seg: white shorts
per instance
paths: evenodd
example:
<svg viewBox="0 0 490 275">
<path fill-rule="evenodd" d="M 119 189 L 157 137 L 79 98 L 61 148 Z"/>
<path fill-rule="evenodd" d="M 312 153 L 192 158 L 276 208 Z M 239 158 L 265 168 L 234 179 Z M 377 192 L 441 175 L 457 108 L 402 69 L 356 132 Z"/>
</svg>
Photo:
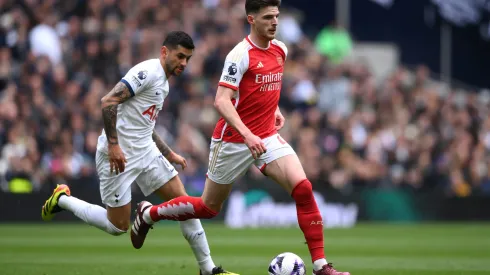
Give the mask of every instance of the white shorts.
<svg viewBox="0 0 490 275">
<path fill-rule="evenodd" d="M 207 177 L 218 184 L 228 184 L 233 183 L 236 179 L 244 174 L 253 163 L 254 165 L 263 172 L 267 164 L 286 155 L 296 154 L 294 150 L 287 142 L 282 139 L 279 134 L 276 134 L 267 138 L 263 139 L 267 152 L 261 155 L 259 159 L 255 160 L 245 143 L 235 143 L 211 140 Z"/>
<path fill-rule="evenodd" d="M 145 197 L 150 195 L 173 178 L 179 173 L 176 170 L 163 155 L 150 151 L 146 156 L 133 160 L 129 160 L 126 164 L 125 171 L 116 175 L 115 172 L 110 173 L 110 165 L 108 155 L 97 150 L 96 155 L 96 167 L 100 181 L 100 190 L 102 202 L 109 207 L 118 207 L 123 206 L 131 202 L 131 185 L 135 180 Z M 152 158 L 152 160 L 144 161 L 146 158 Z"/>
</svg>

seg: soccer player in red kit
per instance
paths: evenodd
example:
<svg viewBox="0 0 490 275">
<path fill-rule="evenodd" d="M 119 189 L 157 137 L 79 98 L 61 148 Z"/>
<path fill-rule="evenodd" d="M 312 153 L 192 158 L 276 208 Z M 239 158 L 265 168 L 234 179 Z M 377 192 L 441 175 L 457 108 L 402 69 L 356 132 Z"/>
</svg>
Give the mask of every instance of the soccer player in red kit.
<svg viewBox="0 0 490 275">
<path fill-rule="evenodd" d="M 246 0 L 245 7 L 248 21 L 251 26 L 251 34 L 242 41 L 227 55 L 215 100 L 215 107 L 222 116 L 216 126 L 212 139 L 206 183 L 202 197 L 183 196 L 155 206 L 145 201 L 139 204 L 135 221 L 132 227 L 131 238 L 134 245 L 141 246 L 145 239 L 151 224 L 160 220 L 184 220 L 196 218 L 203 219 L 216 217 L 232 188 L 231 184 L 253 164 L 265 174 L 283 187 L 295 200 L 299 225 L 304 234 L 313 261 L 313 275 L 351 275 L 347 272 L 338 272 L 326 260 L 324 252 L 323 221 L 312 192 L 312 187 L 294 150 L 277 132 L 284 125 L 284 119 L 278 107 L 284 66 L 287 56 L 287 47 L 275 38 L 278 21 L 280 0 Z"/>
</svg>

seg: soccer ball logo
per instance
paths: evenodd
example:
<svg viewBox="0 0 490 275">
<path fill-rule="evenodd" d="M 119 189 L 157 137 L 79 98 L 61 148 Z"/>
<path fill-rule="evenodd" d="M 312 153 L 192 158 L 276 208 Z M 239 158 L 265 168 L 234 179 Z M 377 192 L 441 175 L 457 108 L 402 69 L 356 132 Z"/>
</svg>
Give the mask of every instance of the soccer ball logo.
<svg viewBox="0 0 490 275">
<path fill-rule="evenodd" d="M 232 63 L 228 68 L 228 74 L 231 75 L 235 75 L 237 72 L 237 67 L 235 63 Z"/>
<path fill-rule="evenodd" d="M 305 275 L 306 271 L 305 266 L 303 261 L 300 257 L 293 253 L 286 252 L 279 255 L 274 258 L 270 263 L 268 271 L 269 275 Z"/>
</svg>

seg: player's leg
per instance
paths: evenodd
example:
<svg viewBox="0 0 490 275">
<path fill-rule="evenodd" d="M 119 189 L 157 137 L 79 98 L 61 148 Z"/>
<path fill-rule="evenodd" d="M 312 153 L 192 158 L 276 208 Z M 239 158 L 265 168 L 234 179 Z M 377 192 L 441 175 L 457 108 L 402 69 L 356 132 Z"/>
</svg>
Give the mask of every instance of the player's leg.
<svg viewBox="0 0 490 275">
<path fill-rule="evenodd" d="M 59 185 L 54 191 L 52 196 L 48 199 L 43 207 L 42 216 L 45 221 L 51 220 L 55 213 L 65 210 L 69 211 L 86 223 L 102 230 L 112 235 L 120 235 L 126 232 L 129 226 L 130 211 L 131 207 L 129 203 L 120 207 L 109 207 L 105 209 L 99 205 L 91 204 L 70 195 L 70 191 L 67 185 Z"/>
<path fill-rule="evenodd" d="M 314 197 L 311 182 L 307 179 L 303 168 L 299 159 L 292 148 L 279 136 L 279 135 L 263 140 L 268 150 L 256 163 L 263 173 L 279 184 L 292 196 L 296 203 L 297 216 L 299 225 L 305 237 L 314 267 L 314 274 L 318 274 L 325 275 L 329 274 L 348 275 L 349 273 L 336 272 L 331 265 L 327 263 L 324 252 L 323 220 Z"/>
<path fill-rule="evenodd" d="M 227 199 L 232 187 L 231 184 L 240 176 L 244 173 L 253 162 L 253 158 L 245 144 L 240 144 L 212 141 L 211 147 L 207 177 L 202 197 L 181 196 L 159 205 L 152 206 L 145 210 L 143 215 L 145 222 L 152 223 L 162 220 L 176 220 L 181 221 L 198 218 L 201 219 L 209 219 L 215 217 L 221 209 L 224 202 Z"/>
<path fill-rule="evenodd" d="M 200 268 L 206 274 L 212 274 L 212 271 L 215 265 L 211 257 L 211 254 L 205 232 L 199 219 L 190 219 L 188 220 L 179 222 L 181 231 L 184 237 L 188 242 L 192 250 Z M 157 190 L 156 194 L 165 201 L 166 201 L 183 196 L 187 196 L 184 186 L 179 177 L 177 175 Z"/>
<path fill-rule="evenodd" d="M 313 195 L 311 183 L 307 179 L 297 155 L 291 154 L 277 159 L 268 164 L 265 169 L 264 173 L 280 185 L 292 196 L 296 203 L 297 216 L 299 225 L 305 236 L 313 262 L 324 259 L 323 230 L 323 223 L 322 218 Z M 326 261 L 322 263 L 327 264 Z"/>
<path fill-rule="evenodd" d="M 228 197 L 231 191 L 232 185 L 230 184 L 219 184 L 207 178 L 205 184 L 205 185 L 201 199 L 203 203 L 206 207 L 214 212 L 218 213 L 221 209 L 225 201 Z M 167 201 L 181 197 L 185 197 L 188 196 L 186 192 L 183 184 L 178 176 L 176 176 L 167 183 L 157 190 L 157 194 L 163 199 Z"/>
<path fill-rule="evenodd" d="M 203 195 L 200 197 L 193 197 L 185 195 L 176 197 L 159 205 L 152 205 L 147 202 L 141 202 L 146 204 L 141 206 L 143 208 L 143 218 L 146 223 L 152 224 L 161 220 L 166 220 L 185 221 L 191 219 L 210 219 L 216 216 L 219 212 L 224 202 L 230 193 L 232 186 L 231 184 L 219 184 L 207 178 L 205 184 Z"/>
<path fill-rule="evenodd" d="M 202 210 L 201 204 L 197 203 L 194 206 L 191 202 L 202 200 L 198 197 L 192 197 L 188 196 L 180 179 L 176 170 L 162 155 L 157 155 L 152 161 L 137 178 L 136 181 L 145 196 L 155 193 L 165 200 L 170 199 L 170 201 L 154 206 L 150 203 L 146 201 L 139 203 L 137 209 L 137 214 L 132 227 L 131 234 L 131 239 L 134 247 L 138 249 L 142 247 L 147 234 L 150 227 L 154 222 L 151 217 L 151 212 L 160 212 L 159 208 L 169 209 L 167 215 L 172 216 L 172 220 L 185 220 L 197 218 Z M 181 219 L 176 217 L 182 215 Z M 170 202 L 174 202 L 175 206 Z"/>
<path fill-rule="evenodd" d="M 147 224 L 152 224 L 161 220 L 165 220 L 186 221 L 190 219 L 210 219 L 216 216 L 220 211 L 225 200 L 227 199 L 232 187 L 232 184 L 219 184 L 208 178 L 207 177 L 202 197 L 193 197 L 185 195 L 176 197 L 168 201 L 158 205 L 152 205 L 147 202 L 141 202 L 145 205 L 141 205 L 143 213 L 143 219 Z"/>
<path fill-rule="evenodd" d="M 205 185 L 203 196 L 199 197 L 185 196 L 180 196 L 158 205 L 152 205 L 146 202 L 141 202 L 145 204 L 143 211 L 143 218 L 145 222 L 152 224 L 161 220 L 166 220 L 185 221 L 191 219 L 210 219 L 216 216 L 221 208 L 217 207 L 222 205 L 226 199 L 231 189 L 231 184 L 218 184 L 208 179 L 207 178 Z M 208 207 L 204 199 L 204 193 L 208 194 L 207 199 L 214 208 Z M 216 195 L 214 199 L 209 198 L 212 195 Z"/>
<path fill-rule="evenodd" d="M 206 178 L 205 185 L 202 196 L 203 204 L 211 210 L 217 213 L 221 211 L 224 203 L 229 196 L 232 189 L 232 184 L 221 184 L 214 181 L 209 178 Z"/>
<path fill-rule="evenodd" d="M 164 157 L 160 155 L 140 174 L 136 181 L 145 195 L 153 193 L 158 195 L 163 200 L 167 201 L 179 197 L 187 196 L 184 186 L 179 177 L 175 169 Z M 185 221 L 180 221 L 180 227 L 183 235 L 188 242 L 193 252 L 203 275 L 222 274 L 226 274 L 233 275 L 234 273 L 228 272 L 219 267 L 216 267 L 211 257 L 210 249 L 208 243 L 205 232 L 199 219 L 190 219 Z M 144 233 L 148 232 L 140 232 L 145 225 L 142 215 L 136 215 L 135 224 L 139 222 L 138 229 L 132 227 L 131 238 L 134 246 L 137 248 L 141 247 L 145 238 Z M 141 208 L 145 207 L 143 202 L 138 208 L 138 212 L 142 214 Z"/>
<path fill-rule="evenodd" d="M 184 221 L 180 221 L 181 232 L 188 242 L 194 254 L 200 269 L 201 275 L 224 274 L 234 275 L 234 273 L 229 272 L 215 265 L 212 259 L 210 250 L 205 231 L 199 219 L 191 219 Z M 187 195 L 183 185 L 178 176 L 177 176 L 169 182 L 156 191 L 161 198 L 167 201 L 179 197 Z"/>
<path fill-rule="evenodd" d="M 117 175 L 110 175 L 110 168 L 107 155 L 97 152 L 96 159 L 97 170 L 100 180 L 101 195 L 103 203 L 107 205 L 107 209 L 97 205 L 89 203 L 72 196 L 67 185 L 58 186 L 54 191 L 52 196 L 48 199 L 43 207 L 42 215 L 44 220 L 50 220 L 56 212 L 63 210 L 67 210 L 71 212 L 86 223 L 102 230 L 112 235 L 120 235 L 124 233 L 128 230 L 131 210 L 131 192 L 130 187 L 137 175 L 134 169 L 131 169 L 131 162 L 124 173 Z"/>
<path fill-rule="evenodd" d="M 188 200 L 193 199 L 201 199 L 199 198 L 189 197 L 185 191 L 184 186 L 180 180 L 176 169 L 161 155 L 157 155 L 152 161 L 137 178 L 136 181 L 144 195 L 147 196 L 154 193 L 160 196 L 164 200 L 175 200 L 184 199 Z M 154 207 L 151 203 L 144 201 L 138 204 L 137 214 L 132 227 L 131 228 L 131 240 L 134 247 L 138 249 L 142 247 L 147 233 L 154 221 L 151 219 L 150 212 L 152 208 L 156 209 L 159 207 Z M 192 205 L 185 203 L 184 212 L 195 212 Z M 195 218 L 193 217 L 187 217 L 185 220 Z M 177 214 L 178 206 L 176 208 L 175 214 Z M 198 204 L 195 208 L 199 211 Z M 159 206 L 167 205 L 169 204 L 160 204 Z M 173 205 L 168 207 L 173 209 Z"/>
<path fill-rule="evenodd" d="M 227 199 L 232 187 L 232 184 L 219 184 L 208 178 L 207 177 L 202 197 L 180 196 L 158 205 L 150 205 L 150 207 L 144 211 L 143 217 L 146 222 L 152 224 L 161 220 L 166 220 L 185 221 L 191 219 L 210 219 L 216 216 L 219 212 L 225 200 Z"/>
</svg>

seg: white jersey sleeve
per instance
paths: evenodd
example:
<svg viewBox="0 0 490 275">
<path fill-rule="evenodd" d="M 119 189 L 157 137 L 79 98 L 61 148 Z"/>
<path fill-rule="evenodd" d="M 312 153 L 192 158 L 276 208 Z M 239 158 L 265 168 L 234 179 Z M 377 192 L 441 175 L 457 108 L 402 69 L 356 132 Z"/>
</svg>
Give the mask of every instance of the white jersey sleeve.
<svg viewBox="0 0 490 275">
<path fill-rule="evenodd" d="M 224 86 L 232 89 L 236 91 L 238 88 L 243 76 L 248 69 L 249 65 L 249 56 L 248 52 L 250 45 L 244 40 L 237 45 L 227 56 L 224 63 L 224 67 L 222 73 L 219 84 L 220 86 Z"/>
<path fill-rule="evenodd" d="M 150 88 L 152 83 L 151 79 L 153 76 L 154 71 L 150 68 L 146 68 L 145 63 L 143 62 L 131 68 L 127 73 L 121 80 L 128 88 L 130 92 L 133 97 L 137 94 Z"/>
<path fill-rule="evenodd" d="M 286 59 L 288 54 L 288 50 L 286 45 L 282 42 L 276 39 L 275 39 L 271 41 L 273 42 L 272 43 L 280 47 L 283 52 L 284 52 L 285 58 Z"/>
</svg>

